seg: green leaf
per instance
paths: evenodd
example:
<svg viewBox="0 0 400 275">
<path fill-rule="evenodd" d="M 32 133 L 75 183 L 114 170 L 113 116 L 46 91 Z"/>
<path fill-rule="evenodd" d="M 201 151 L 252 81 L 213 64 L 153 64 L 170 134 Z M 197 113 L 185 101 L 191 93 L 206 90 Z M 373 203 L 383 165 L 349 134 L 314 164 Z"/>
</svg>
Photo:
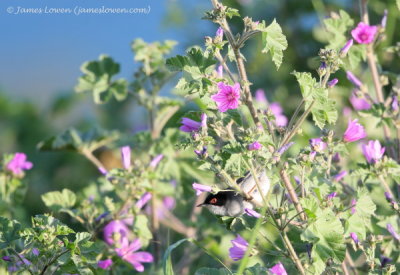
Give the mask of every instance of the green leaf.
<svg viewBox="0 0 400 275">
<path fill-rule="evenodd" d="M 75 205 L 76 201 L 76 195 L 71 190 L 67 189 L 63 189 L 62 192 L 56 191 L 47 193 L 42 195 L 41 197 L 46 206 L 55 211 L 58 211 L 63 208 L 67 208 L 65 209 L 71 208 Z"/>
<path fill-rule="evenodd" d="M 400 0 L 396 0 L 396 3 L 399 10 L 400 12 Z"/>
<path fill-rule="evenodd" d="M 113 76 L 119 73 L 120 67 L 118 63 L 114 62 L 114 60 L 106 55 L 100 55 L 99 61 L 94 61 L 86 62 L 80 67 L 83 74 L 78 80 L 78 83 L 75 88 L 76 92 L 85 92 L 89 91 L 93 93 L 93 97 L 96 104 L 104 103 L 111 99 L 114 96 L 118 101 L 125 100 L 127 93 L 127 88 L 128 84 L 126 80 L 120 79 L 112 81 Z"/>
<path fill-rule="evenodd" d="M 163 263 L 162 261 L 164 275 L 174 275 L 174 273 L 171 260 L 171 256 L 172 250 L 173 250 L 186 241 L 190 240 L 186 238 L 181 240 L 180 240 L 173 244 L 168 247 L 164 254 L 163 259 Z"/>
<path fill-rule="evenodd" d="M 282 32 L 280 25 L 275 20 L 267 27 L 265 27 L 265 23 L 264 21 L 259 24 L 258 28 L 262 33 L 263 48 L 262 51 L 264 53 L 271 53 L 272 60 L 275 64 L 276 68 L 279 69 L 283 59 L 283 51 L 287 48 L 288 44 L 285 36 Z"/>
<path fill-rule="evenodd" d="M 19 234 L 18 234 L 21 228 L 21 227 L 20 223 L 14 220 L 10 220 L 4 217 L 0 217 L 0 248 L 3 249 L 7 247 L 11 242 L 20 238 Z"/>
<path fill-rule="evenodd" d="M 231 273 L 227 270 L 223 268 L 218 268 L 220 269 L 214 268 L 203 267 L 203 268 L 198 269 L 195 273 L 195 275 L 230 275 Z"/>
<path fill-rule="evenodd" d="M 318 127 L 322 129 L 326 123 L 333 124 L 336 122 L 338 116 L 334 101 L 328 98 L 328 90 L 324 88 L 320 87 L 316 80 L 312 77 L 311 73 L 299 72 L 293 72 L 300 86 L 303 98 L 305 101 L 305 109 L 308 109 L 313 102 L 313 105 L 311 111 L 314 121 Z"/>
<path fill-rule="evenodd" d="M 328 48 L 335 49 L 339 49 L 345 45 L 346 39 L 346 33 L 349 27 L 353 26 L 354 22 L 349 15 L 349 14 L 342 10 L 340 10 L 339 15 L 332 16 L 329 18 L 324 20 L 324 24 L 326 29 L 329 34 L 329 40 Z"/>
<path fill-rule="evenodd" d="M 119 134 L 115 131 L 111 132 L 103 130 L 97 128 L 93 128 L 85 132 L 80 132 L 73 128 L 67 130 L 63 133 L 57 136 L 51 137 L 46 140 L 39 143 L 37 148 L 42 151 L 76 151 L 81 152 L 85 149 L 91 152 L 97 149 L 110 143 L 118 138 Z"/>
<path fill-rule="evenodd" d="M 173 71 L 184 71 L 192 75 L 192 79 L 198 79 L 200 74 L 210 73 L 214 69 L 214 65 L 216 62 L 211 55 L 207 55 L 206 53 L 203 53 L 201 49 L 196 47 L 192 47 L 194 48 L 189 49 L 186 56 L 177 55 L 176 57 L 169 58 L 166 60 L 166 64 L 169 69 Z"/>
<path fill-rule="evenodd" d="M 337 263 L 341 263 L 345 257 L 346 247 L 343 234 L 344 232 L 341 222 L 330 209 L 323 210 L 319 209 L 316 214 L 317 217 L 315 221 L 311 223 L 301 235 L 302 240 L 312 243 L 313 245 L 311 256 L 313 260 L 313 267 L 315 270 L 314 274 L 321 274 L 324 270 L 326 261 L 330 259 L 334 260 Z"/>
</svg>

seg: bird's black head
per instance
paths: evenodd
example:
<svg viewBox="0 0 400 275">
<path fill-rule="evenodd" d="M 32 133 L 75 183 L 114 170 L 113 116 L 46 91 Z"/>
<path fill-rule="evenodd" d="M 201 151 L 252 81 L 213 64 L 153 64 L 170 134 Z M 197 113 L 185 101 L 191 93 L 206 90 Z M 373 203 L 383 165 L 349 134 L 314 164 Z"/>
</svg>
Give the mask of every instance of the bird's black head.
<svg viewBox="0 0 400 275">
<path fill-rule="evenodd" d="M 217 215 L 228 216 L 237 216 L 243 213 L 243 198 L 240 194 L 235 191 L 227 190 L 229 191 L 221 191 L 215 194 L 209 194 L 206 198 L 204 202 L 197 206 L 204 206 L 208 208 L 212 212 Z"/>
</svg>

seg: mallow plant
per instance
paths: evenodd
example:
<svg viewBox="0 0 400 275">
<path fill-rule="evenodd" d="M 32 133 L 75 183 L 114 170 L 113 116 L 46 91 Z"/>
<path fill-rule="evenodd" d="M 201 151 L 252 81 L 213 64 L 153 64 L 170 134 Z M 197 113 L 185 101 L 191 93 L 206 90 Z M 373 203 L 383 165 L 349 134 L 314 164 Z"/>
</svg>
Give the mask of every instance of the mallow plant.
<svg viewBox="0 0 400 275">
<path fill-rule="evenodd" d="M 90 93 L 97 105 L 111 101 L 130 101 L 146 110 L 147 130 L 131 133 L 97 127 L 89 130 L 69 129 L 59 135 L 46 139 L 37 146 L 42 151 L 72 151 L 82 155 L 98 169 L 98 177 L 76 192 L 67 189 L 46 193 L 41 196 L 50 213 L 32 217 L 32 224 L 24 225 L 15 220 L 12 206 L 19 203 L 26 188 L 23 175 L 35 167 L 24 153 L 10 153 L 3 157 L 0 177 L 1 195 L 0 242 L 3 270 L 36 274 L 129 274 L 135 271 L 151 274 L 396 274 L 400 268 L 399 255 L 400 229 L 399 225 L 400 137 L 399 101 L 400 81 L 399 72 L 383 70 L 377 57 L 384 53 L 400 55 L 399 46 L 379 47 L 385 39 L 387 18 L 392 14 L 385 11 L 380 22 L 369 21 L 367 1 L 360 0 L 360 16 L 352 18 L 343 9 L 322 20 L 328 38 L 326 45 L 315 53 L 319 63 L 315 71 L 305 72 L 293 71 L 292 76 L 297 82 L 301 100 L 290 117 L 269 92 L 270 87 L 256 87 L 250 82 L 243 50 L 251 39 L 261 44 L 261 50 L 278 71 L 285 60 L 285 50 L 291 46 L 277 20 L 268 22 L 241 16 L 237 10 L 212 0 L 212 7 L 203 17 L 215 24 L 215 32 L 206 37 L 204 45 L 189 48 L 184 54 L 170 57 L 175 41 L 147 43 L 137 38 L 131 45 L 139 66 L 132 81 L 115 78 L 121 68 L 110 56 L 102 55 L 99 60 L 83 63 L 76 91 Z M 239 20 L 243 28 L 234 32 L 230 25 L 232 19 Z M 166 97 L 159 93 L 170 88 L 172 83 L 174 96 Z M 353 108 L 343 110 L 342 101 L 350 102 Z M 114 156 L 113 163 L 103 158 L 105 152 Z"/>
</svg>

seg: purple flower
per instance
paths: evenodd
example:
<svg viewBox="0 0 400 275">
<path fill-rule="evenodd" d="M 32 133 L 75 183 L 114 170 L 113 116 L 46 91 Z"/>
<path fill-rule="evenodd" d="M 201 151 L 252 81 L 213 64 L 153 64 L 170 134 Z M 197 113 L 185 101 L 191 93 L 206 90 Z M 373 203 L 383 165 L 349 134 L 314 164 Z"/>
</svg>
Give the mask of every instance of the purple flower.
<svg viewBox="0 0 400 275">
<path fill-rule="evenodd" d="M 332 161 L 336 163 L 337 163 L 338 161 L 339 163 L 341 158 L 339 153 L 335 153 L 333 156 Z"/>
<path fill-rule="evenodd" d="M 356 212 L 356 206 L 357 202 L 356 199 L 352 199 L 351 204 L 352 208 L 351 206 L 351 214 L 355 214 Z"/>
<path fill-rule="evenodd" d="M 364 98 L 363 97 L 359 97 L 353 92 L 349 99 L 350 102 L 355 110 L 367 110 L 371 108 L 371 106 L 369 102 Z"/>
<path fill-rule="evenodd" d="M 346 75 L 348 80 L 354 85 L 358 88 L 361 88 L 363 84 L 362 83 L 352 72 L 348 71 L 347 70 Z"/>
<path fill-rule="evenodd" d="M 255 93 L 255 100 L 260 103 L 267 103 L 267 101 L 264 90 L 262 89 L 257 89 Z"/>
<path fill-rule="evenodd" d="M 328 194 L 326 198 L 327 200 L 331 200 L 335 197 L 337 196 L 337 192 L 333 192 L 333 193 Z"/>
<path fill-rule="evenodd" d="M 335 181 L 339 181 L 344 178 L 347 174 L 347 170 L 346 172 L 345 170 L 338 173 L 338 174 L 333 177 L 333 178 Z"/>
<path fill-rule="evenodd" d="M 156 168 L 159 163 L 163 158 L 165 156 L 162 154 L 160 154 L 158 155 L 151 160 L 153 161 L 151 161 L 149 166 L 153 168 L 153 169 Z"/>
<path fill-rule="evenodd" d="M 386 9 L 385 8 L 383 16 L 381 20 L 381 24 L 382 28 L 385 28 L 386 26 L 387 20 L 388 10 Z"/>
<path fill-rule="evenodd" d="M 396 96 L 394 96 L 392 102 L 391 106 L 394 111 L 397 111 L 399 108 L 398 97 Z"/>
<path fill-rule="evenodd" d="M 355 243 L 358 244 L 359 242 L 359 240 L 357 234 L 353 232 L 352 233 L 351 231 L 350 236 Z"/>
<path fill-rule="evenodd" d="M 345 142 L 353 142 L 361 139 L 366 137 L 366 133 L 363 126 L 362 125 L 358 123 L 358 119 L 354 119 L 352 122 L 349 118 L 348 126 L 344 134 L 343 138 Z"/>
<path fill-rule="evenodd" d="M 327 83 L 328 88 L 332 88 L 333 87 L 339 82 L 337 78 L 335 78 L 333 79 Z"/>
<path fill-rule="evenodd" d="M 207 151 L 207 147 L 205 145 L 201 151 L 199 150 L 194 150 L 194 153 L 200 158 L 202 158 L 206 156 Z"/>
<path fill-rule="evenodd" d="M 260 214 L 254 210 L 249 208 L 245 208 L 245 214 L 247 214 L 249 216 L 256 218 L 260 218 L 261 216 L 261 214 Z"/>
<path fill-rule="evenodd" d="M 129 242 L 127 238 L 123 238 L 121 243 L 121 247 L 120 248 L 116 248 L 115 250 L 118 256 L 125 261 L 131 264 L 138 272 L 142 272 L 144 271 L 144 267 L 142 263 L 148 263 L 153 262 L 153 257 L 150 253 L 141 251 L 139 252 L 135 252 L 141 248 L 141 244 L 139 239 L 136 239 L 130 243 Z"/>
<path fill-rule="evenodd" d="M 381 266 L 382 268 L 385 267 L 388 263 L 392 261 L 392 259 L 384 256 L 382 255 L 380 256 Z"/>
<path fill-rule="evenodd" d="M 310 160 L 313 161 L 315 159 L 317 152 L 315 151 L 311 151 L 309 155 Z"/>
<path fill-rule="evenodd" d="M 36 256 L 38 256 L 40 253 L 38 249 L 37 248 L 33 248 L 32 250 L 32 254 Z"/>
<path fill-rule="evenodd" d="M 233 245 L 234 246 L 229 249 L 229 257 L 235 261 L 242 259 L 246 251 L 248 246 L 248 242 L 245 240 L 239 235 L 237 235 L 237 238 L 233 240 L 231 240 L 231 242 Z"/>
<path fill-rule="evenodd" d="M 400 236 L 395 230 L 391 224 L 387 224 L 387 229 L 389 232 L 396 240 L 400 241 Z"/>
<path fill-rule="evenodd" d="M 216 36 L 221 38 L 222 40 L 224 33 L 224 32 L 222 28 L 220 27 L 219 27 L 216 32 Z"/>
<path fill-rule="evenodd" d="M 218 85 L 219 92 L 211 97 L 217 104 L 218 108 L 220 112 L 225 112 L 229 109 L 235 109 L 237 108 L 239 104 L 240 94 L 240 84 L 236 82 L 233 86 L 227 85 L 226 86 L 223 82 L 219 82 Z"/>
<path fill-rule="evenodd" d="M 223 66 L 221 65 L 219 65 L 217 69 L 217 73 L 220 78 L 223 78 Z"/>
<path fill-rule="evenodd" d="M 271 268 L 269 270 L 272 274 L 279 275 L 287 275 L 287 273 L 284 267 L 281 262 L 279 262 Z"/>
<path fill-rule="evenodd" d="M 256 150 L 260 150 L 262 147 L 262 145 L 258 142 L 256 141 L 254 142 L 249 145 L 248 146 L 248 150 L 252 151 Z"/>
<path fill-rule="evenodd" d="M 277 102 L 273 102 L 268 106 L 275 117 L 275 121 L 276 125 L 280 127 L 284 127 L 287 125 L 288 121 L 287 117 L 284 115 L 283 114 L 283 110 L 279 103 Z"/>
<path fill-rule="evenodd" d="M 193 183 L 192 186 L 195 191 L 196 189 L 196 194 L 197 196 L 204 192 L 211 192 L 212 190 L 213 189 L 209 186 L 196 183 Z"/>
<path fill-rule="evenodd" d="M 6 261 L 11 262 L 12 260 L 10 256 L 4 256 L 3 255 L 2 260 Z"/>
<path fill-rule="evenodd" d="M 107 211 L 105 212 L 104 212 L 97 217 L 95 219 L 96 223 L 97 222 L 109 215 L 111 213 Z"/>
<path fill-rule="evenodd" d="M 113 220 L 106 225 L 103 230 L 103 236 L 104 240 L 107 244 L 111 245 L 115 244 L 115 241 L 119 243 L 120 243 L 122 239 L 127 238 L 128 234 L 129 234 L 129 230 L 125 223 L 123 221 L 117 220 Z"/>
<path fill-rule="evenodd" d="M 103 167 L 98 167 L 99 172 L 103 175 L 107 175 L 108 171 Z"/>
<path fill-rule="evenodd" d="M 364 155 L 368 162 L 369 163 L 375 163 L 381 159 L 385 151 L 385 147 L 382 147 L 379 141 L 378 140 L 372 141 L 372 140 L 367 143 L 362 145 L 362 150 Z"/>
<path fill-rule="evenodd" d="M 207 126 L 207 115 L 206 113 L 202 113 L 201 118 L 201 126 L 202 128 L 206 128 Z"/>
<path fill-rule="evenodd" d="M 33 166 L 33 164 L 31 162 L 27 161 L 27 157 L 26 154 L 17 152 L 19 153 L 15 153 L 15 154 L 12 160 L 7 163 L 6 168 L 6 169 L 10 171 L 15 175 L 21 175 L 23 174 L 23 170 L 30 170 Z"/>
<path fill-rule="evenodd" d="M 131 148 L 129 146 L 125 146 L 121 148 L 121 154 L 123 165 L 125 169 L 129 169 L 131 166 Z"/>
<path fill-rule="evenodd" d="M 107 260 L 102 260 L 98 261 L 97 265 L 98 265 L 99 268 L 106 270 L 110 267 L 113 263 L 112 259 L 105 259 Z"/>
<path fill-rule="evenodd" d="M 141 198 L 136 202 L 135 206 L 139 209 L 140 209 L 152 198 L 152 194 L 148 192 L 144 193 L 146 194 L 143 194 Z"/>
<path fill-rule="evenodd" d="M 181 120 L 182 125 L 180 128 L 181 131 L 185 132 L 189 132 L 189 133 L 194 131 L 198 131 L 200 129 L 201 125 L 201 123 L 185 117 Z"/>
<path fill-rule="evenodd" d="M 157 201 L 156 208 L 156 214 L 158 218 L 158 219 L 162 220 L 163 219 L 168 218 L 168 211 L 172 210 L 175 207 L 176 203 L 175 199 L 173 197 L 167 196 L 163 198 L 162 203 L 160 206 Z M 151 215 L 152 211 L 152 207 L 151 205 L 147 205 L 146 209 L 146 213 L 150 215 Z"/>
<path fill-rule="evenodd" d="M 294 143 L 295 142 L 289 142 L 289 143 L 285 145 L 278 149 L 277 153 L 281 155 L 291 147 Z"/>
<path fill-rule="evenodd" d="M 370 26 L 364 23 L 365 22 L 360 22 L 357 26 L 356 28 L 351 31 L 352 36 L 358 43 L 363 44 L 369 44 L 373 42 L 378 29 L 377 26 Z"/>
<path fill-rule="evenodd" d="M 315 151 L 319 152 L 324 150 L 325 148 L 326 150 L 327 144 L 324 142 L 323 142 L 321 138 L 319 138 L 309 139 L 309 143 L 313 151 Z"/>
<path fill-rule="evenodd" d="M 348 40 L 344 46 L 340 51 L 340 55 L 343 56 L 345 56 L 348 52 L 351 47 L 352 47 L 353 43 L 353 39 L 349 39 L 351 40 Z"/>
<path fill-rule="evenodd" d="M 386 199 L 388 202 L 392 202 L 393 198 L 391 194 L 389 192 L 385 192 L 384 194 Z"/>
</svg>

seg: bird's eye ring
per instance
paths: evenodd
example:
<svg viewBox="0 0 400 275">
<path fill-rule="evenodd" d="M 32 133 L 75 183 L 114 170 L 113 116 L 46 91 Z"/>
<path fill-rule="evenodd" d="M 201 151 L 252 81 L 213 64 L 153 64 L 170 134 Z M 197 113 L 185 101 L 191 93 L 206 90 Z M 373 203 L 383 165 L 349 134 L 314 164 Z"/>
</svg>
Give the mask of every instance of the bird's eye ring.
<svg viewBox="0 0 400 275">
<path fill-rule="evenodd" d="M 210 204 L 216 204 L 217 202 L 217 198 L 213 198 L 210 200 Z"/>
</svg>

